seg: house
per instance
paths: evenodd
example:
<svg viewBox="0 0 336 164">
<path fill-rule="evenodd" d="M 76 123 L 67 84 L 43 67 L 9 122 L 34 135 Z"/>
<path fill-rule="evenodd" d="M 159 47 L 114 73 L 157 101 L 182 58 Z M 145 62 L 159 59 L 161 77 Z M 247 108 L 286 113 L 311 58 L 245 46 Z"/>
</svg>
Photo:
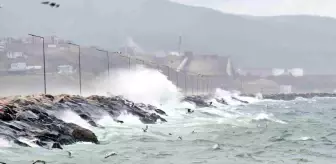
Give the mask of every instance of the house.
<svg viewBox="0 0 336 164">
<path fill-rule="evenodd" d="M 73 67 L 74 66 L 68 65 L 60 65 L 57 67 L 58 73 L 59 74 L 67 74 L 65 75 L 73 74 L 75 71 Z"/>
</svg>

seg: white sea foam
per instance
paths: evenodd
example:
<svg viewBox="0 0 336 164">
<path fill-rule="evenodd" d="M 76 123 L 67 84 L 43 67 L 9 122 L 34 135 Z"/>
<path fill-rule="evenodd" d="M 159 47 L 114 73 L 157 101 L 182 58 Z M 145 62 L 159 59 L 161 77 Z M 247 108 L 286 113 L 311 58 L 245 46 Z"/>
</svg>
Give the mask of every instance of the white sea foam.
<svg viewBox="0 0 336 164">
<path fill-rule="evenodd" d="M 13 146 L 9 143 L 11 142 L 5 139 L 0 137 L 0 147 L 10 147 Z"/>
</svg>

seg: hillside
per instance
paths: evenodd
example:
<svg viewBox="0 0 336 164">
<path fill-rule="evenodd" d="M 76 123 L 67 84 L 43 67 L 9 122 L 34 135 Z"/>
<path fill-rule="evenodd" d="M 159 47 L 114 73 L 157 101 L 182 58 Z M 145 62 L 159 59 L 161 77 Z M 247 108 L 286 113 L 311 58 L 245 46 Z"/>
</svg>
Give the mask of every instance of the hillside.
<svg viewBox="0 0 336 164">
<path fill-rule="evenodd" d="M 28 2 L 17 0 L 4 0 L 5 7 L 0 10 L 0 36 L 23 36 L 30 32 L 42 35 L 55 35 L 72 40 L 78 43 L 89 45 L 97 45 L 112 50 L 125 44 L 125 40 L 130 37 L 145 50 L 149 51 L 170 50 L 177 50 L 178 35 L 183 35 L 183 50 L 189 50 L 209 54 L 214 53 L 231 56 L 234 60 L 236 66 L 245 67 L 303 67 L 311 73 L 332 73 L 336 67 L 333 62 L 336 58 L 336 30 L 336 20 L 331 18 L 308 16 L 252 17 L 226 14 L 213 10 L 204 8 L 187 6 L 163 0 L 102 0 L 98 2 L 91 0 L 58 0 L 62 4 L 60 9 L 52 9 L 39 5 L 39 1 L 33 0 Z M 14 5 L 20 1 L 21 6 Z"/>
</svg>

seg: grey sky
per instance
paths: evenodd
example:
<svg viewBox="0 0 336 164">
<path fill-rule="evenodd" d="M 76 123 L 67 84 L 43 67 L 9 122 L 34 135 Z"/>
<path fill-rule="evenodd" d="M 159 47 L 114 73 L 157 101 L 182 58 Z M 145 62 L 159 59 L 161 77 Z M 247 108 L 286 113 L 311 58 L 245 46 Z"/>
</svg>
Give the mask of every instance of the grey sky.
<svg viewBox="0 0 336 164">
<path fill-rule="evenodd" d="M 336 0 L 170 0 L 177 2 L 190 5 L 202 6 L 211 8 L 219 10 L 224 12 L 231 13 L 239 14 L 258 15 L 264 16 L 279 15 L 291 15 L 302 14 L 315 15 L 336 17 Z"/>
</svg>

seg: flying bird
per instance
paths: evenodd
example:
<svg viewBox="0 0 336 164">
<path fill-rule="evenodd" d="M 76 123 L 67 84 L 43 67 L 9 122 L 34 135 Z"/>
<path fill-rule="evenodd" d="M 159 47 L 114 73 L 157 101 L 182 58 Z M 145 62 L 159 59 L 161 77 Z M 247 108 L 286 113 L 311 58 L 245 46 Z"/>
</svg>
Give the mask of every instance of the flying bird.
<svg viewBox="0 0 336 164">
<path fill-rule="evenodd" d="M 147 124 L 145 130 L 143 127 L 142 130 L 143 128 L 143 132 L 147 132 L 148 128 L 148 126 Z"/>
<path fill-rule="evenodd" d="M 113 156 L 117 155 L 117 153 L 113 152 L 105 156 L 105 159 L 110 157 Z"/>
<path fill-rule="evenodd" d="M 48 6 L 59 8 L 60 6 L 60 4 L 58 4 L 55 2 L 44 1 L 40 3 L 44 5 L 50 5 Z"/>
<path fill-rule="evenodd" d="M 51 7 L 55 7 L 56 5 L 56 3 L 55 2 L 51 2 L 50 5 Z"/>
</svg>

